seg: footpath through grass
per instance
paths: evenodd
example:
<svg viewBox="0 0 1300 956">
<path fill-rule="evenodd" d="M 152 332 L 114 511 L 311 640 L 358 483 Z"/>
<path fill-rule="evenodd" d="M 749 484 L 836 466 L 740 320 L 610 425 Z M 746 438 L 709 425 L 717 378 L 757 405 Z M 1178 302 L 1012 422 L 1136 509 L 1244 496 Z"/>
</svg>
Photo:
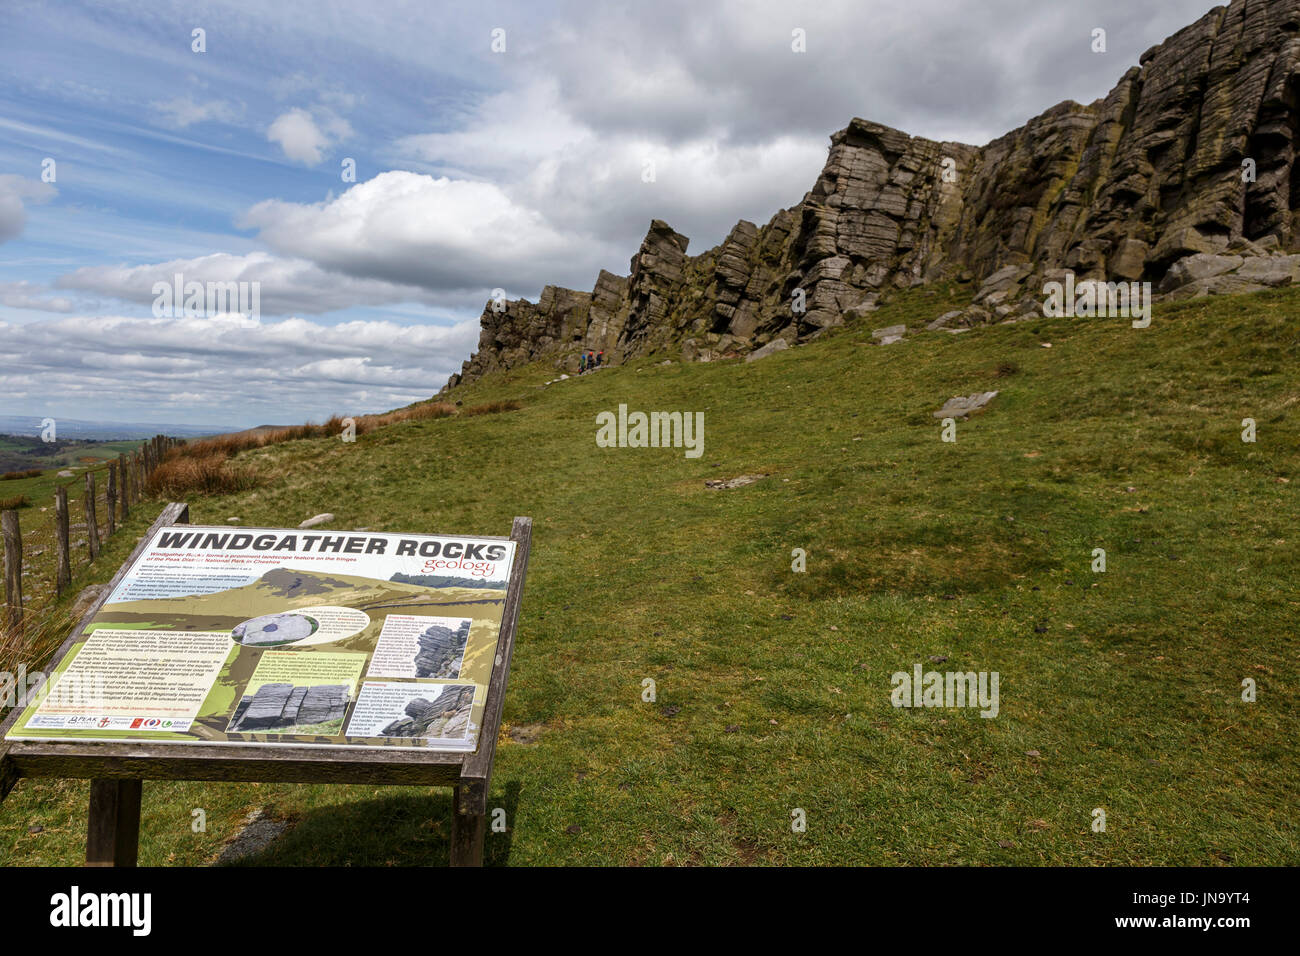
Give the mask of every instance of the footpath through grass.
<svg viewBox="0 0 1300 956">
<path fill-rule="evenodd" d="M 1300 289 L 1158 307 L 1150 329 L 1133 330 L 1125 319 L 1063 319 L 912 337 L 886 348 L 870 345 L 870 328 L 934 317 L 959 294 L 944 288 L 902 295 L 868 322 L 758 362 L 610 368 L 541 389 L 555 370 L 538 365 L 458 392 L 464 403 L 521 398 L 517 412 L 396 424 L 346 445 L 335 438 L 294 442 L 239 455 L 264 475 L 258 489 L 190 503 L 196 523 L 287 526 L 329 510 L 338 529 L 505 534 L 513 514 L 534 516 L 534 547 L 489 806 L 506 808 L 509 832 L 487 834 L 489 864 L 1300 864 L 1296 638 L 1300 544 L 1295 497 L 1300 481 Z M 405 788 L 147 783 L 141 849 L 142 864 L 210 862 L 252 809 L 266 807 L 293 827 L 251 863 L 294 864 L 445 864 L 449 792 Z M 0 863 L 75 864 L 84 846 L 85 783 L 24 781 L 0 809 Z M 705 412 L 704 456 L 688 460 L 681 449 L 598 449 L 596 413 L 629 410 Z M 917 665 L 941 671 L 998 671 L 999 711 L 893 708 L 890 675 Z M 1001 394 L 945 444 L 932 413 L 950 396 L 995 389 Z M 705 490 L 704 481 L 749 473 L 770 477 L 734 491 Z M 792 573 L 792 548 L 807 550 L 807 572 Z M 1258 442 L 1242 442 L 1242 419 L 1257 421 Z M 206 810 L 207 832 L 192 832 L 192 809 Z M 1106 572 L 1092 572 L 1093 549 L 1106 549 Z M 806 811 L 807 832 L 791 832 L 794 809 Z M 1256 682 L 1258 701 L 1242 702 L 1243 679 Z M 642 701 L 644 679 L 657 682 L 657 702 Z M 1105 810 L 1105 833 L 1092 831 L 1095 808 Z"/>
</svg>

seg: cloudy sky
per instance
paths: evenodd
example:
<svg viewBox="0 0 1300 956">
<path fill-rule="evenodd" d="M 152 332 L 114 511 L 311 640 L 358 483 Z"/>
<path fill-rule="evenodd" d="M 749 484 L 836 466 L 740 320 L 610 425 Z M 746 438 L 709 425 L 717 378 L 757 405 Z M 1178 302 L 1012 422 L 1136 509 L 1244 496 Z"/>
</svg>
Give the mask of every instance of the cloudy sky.
<svg viewBox="0 0 1300 956">
<path fill-rule="evenodd" d="M 384 410 L 432 395 L 476 345 L 478 314 L 494 288 L 534 300 L 547 282 L 589 290 L 600 267 L 624 273 L 652 217 L 666 219 L 701 252 L 720 241 L 739 217 L 762 223 L 809 190 L 825 159 L 828 135 L 859 115 L 923 136 L 983 144 L 1065 98 L 1087 102 L 1105 94 L 1143 51 L 1212 8 L 1209 0 L 958 0 L 767 2 L 756 0 L 554 3 L 279 0 L 32 3 L 6 0 L 0 11 L 0 415 L 243 426 Z M 258 282 L 260 317 L 256 325 L 232 315 L 155 315 L 155 282 Z M 1097 27 L 1106 29 L 1106 53 L 1090 49 Z"/>
</svg>

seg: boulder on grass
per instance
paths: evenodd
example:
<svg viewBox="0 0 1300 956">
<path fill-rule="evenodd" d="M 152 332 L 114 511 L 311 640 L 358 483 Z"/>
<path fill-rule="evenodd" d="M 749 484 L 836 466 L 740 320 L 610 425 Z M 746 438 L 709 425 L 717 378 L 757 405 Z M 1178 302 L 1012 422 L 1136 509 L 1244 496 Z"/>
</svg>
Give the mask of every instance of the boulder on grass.
<svg viewBox="0 0 1300 956">
<path fill-rule="evenodd" d="M 901 340 L 907 333 L 907 327 L 904 323 L 872 331 L 873 340 L 878 344 L 883 345 L 893 344 Z"/>
<path fill-rule="evenodd" d="M 783 339 L 775 339 L 749 354 L 745 360 L 748 363 L 767 357 L 777 352 L 785 350 L 789 347 L 788 343 Z"/>
<path fill-rule="evenodd" d="M 974 412 L 983 410 L 993 398 L 997 396 L 998 391 L 990 391 L 964 396 L 956 396 L 948 400 L 941 409 L 933 413 L 934 418 L 965 418 Z"/>
<path fill-rule="evenodd" d="M 1179 260 L 1170 267 L 1159 287 L 1161 292 L 1168 292 L 1194 281 L 1205 279 L 1233 271 L 1242 265 L 1245 260 L 1241 256 L 1198 253 Z"/>
</svg>

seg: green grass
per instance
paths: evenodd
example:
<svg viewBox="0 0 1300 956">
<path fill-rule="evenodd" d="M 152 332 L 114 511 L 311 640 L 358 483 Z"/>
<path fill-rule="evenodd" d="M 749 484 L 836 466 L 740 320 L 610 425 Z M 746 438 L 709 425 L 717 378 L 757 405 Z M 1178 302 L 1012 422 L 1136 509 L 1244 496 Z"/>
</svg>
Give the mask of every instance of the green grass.
<svg viewBox="0 0 1300 956">
<path fill-rule="evenodd" d="M 758 362 L 658 366 L 661 355 L 540 389 L 556 372 L 543 363 L 458 390 L 465 405 L 519 398 L 525 407 L 495 415 L 400 424 L 358 439 L 298 441 L 241 456 L 275 479 L 235 496 L 191 502 L 195 522 L 290 526 L 328 509 L 338 528 L 504 534 L 515 513 L 534 517 L 534 545 L 489 806 L 506 808 L 509 831 L 486 836 L 490 864 L 903 864 L 1250 865 L 1299 863 L 1296 662 L 1300 416 L 1300 289 L 1157 307 L 1149 330 L 1108 319 L 1046 320 L 871 346 L 869 330 L 906 320 L 915 325 L 953 307 L 962 290 L 946 287 L 901 294 L 867 322 Z M 447 791 L 395 788 L 147 783 L 141 862 L 194 864 L 212 860 L 252 808 L 268 806 L 295 826 L 254 864 L 445 864 L 450 807 Z M 84 845 L 85 784 L 24 780 L 0 809 L 0 863 L 75 864 Z M 634 410 L 704 411 L 705 455 L 687 460 L 680 449 L 597 449 L 595 415 L 621 403 Z M 1000 712 L 892 708 L 890 675 L 920 662 L 928 669 L 1000 672 Z M 999 389 L 987 413 L 957 425 L 957 443 L 944 444 L 932 412 L 952 395 Z M 704 480 L 758 471 L 771 477 L 734 491 L 705 491 Z M 1244 417 L 1258 421 L 1258 443 L 1239 440 Z M 807 573 L 791 573 L 792 548 L 807 550 Z M 207 810 L 207 832 L 191 832 L 194 807 Z M 806 810 L 807 832 L 791 832 L 792 809 Z M 1258 682 L 1258 702 L 1241 701 L 1245 677 Z M 1106 573 L 1089 570 L 1096 547 L 1107 550 Z M 657 702 L 641 701 L 644 678 L 657 682 Z M 1096 807 L 1106 810 L 1107 832 L 1091 832 Z M 107 579 L 116 563 L 99 561 L 91 573 Z"/>
</svg>

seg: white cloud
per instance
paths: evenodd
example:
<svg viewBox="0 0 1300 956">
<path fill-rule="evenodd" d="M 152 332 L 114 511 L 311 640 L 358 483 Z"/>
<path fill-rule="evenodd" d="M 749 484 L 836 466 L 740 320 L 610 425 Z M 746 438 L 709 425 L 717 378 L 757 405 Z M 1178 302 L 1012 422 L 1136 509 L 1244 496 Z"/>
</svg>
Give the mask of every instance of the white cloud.
<svg viewBox="0 0 1300 956">
<path fill-rule="evenodd" d="M 780 208 L 795 204 L 813 184 L 826 159 L 829 130 L 813 134 L 775 130 L 762 142 L 724 144 L 716 134 L 677 139 L 651 132 L 601 131 L 576 119 L 554 79 L 539 79 L 526 87 L 487 97 L 459 130 L 405 137 L 396 144 L 400 155 L 437 168 L 462 171 L 461 175 L 490 177 L 507 197 L 565 234 L 586 237 L 580 245 L 596 251 L 616 250 L 609 259 L 584 263 L 587 275 L 578 288 L 589 289 L 600 267 L 622 272 L 652 219 L 661 218 L 692 239 L 691 253 L 699 253 L 721 241 L 739 218 L 765 223 Z M 653 164 L 654 182 L 643 181 L 648 162 Z"/>
<path fill-rule="evenodd" d="M 0 175 L 0 244 L 21 235 L 26 224 L 26 212 L 25 203 L 40 204 L 48 201 L 57 195 L 57 190 L 49 184 L 11 174 Z"/>
<path fill-rule="evenodd" d="M 0 323 L 0 394 L 35 414 L 57 396 L 63 414 L 93 414 L 96 408 L 114 407 L 116 415 L 149 414 L 153 420 L 183 418 L 196 408 L 210 421 L 224 408 L 236 423 L 322 421 L 330 415 L 382 411 L 433 395 L 459 366 L 478 336 L 477 321 L 450 326 L 407 326 L 391 322 L 353 322 L 328 326 L 297 318 L 245 328 L 233 319 L 149 319 L 77 316 L 16 325 Z"/>
<path fill-rule="evenodd" d="M 134 266 L 123 265 L 84 267 L 57 279 L 58 288 L 79 290 L 134 303 L 151 304 L 154 300 L 153 287 L 155 282 L 173 283 L 174 275 L 181 274 L 186 282 L 258 282 L 260 286 L 260 308 L 264 315 L 317 314 L 358 306 L 416 302 L 432 305 L 439 304 L 429 291 L 421 287 L 371 279 L 357 278 L 329 271 L 302 259 L 283 259 L 261 251 L 244 255 L 219 254 Z"/>
<path fill-rule="evenodd" d="M 487 98 L 460 130 L 403 138 L 396 148 L 412 161 L 450 171 L 441 176 L 397 170 L 382 173 L 322 202 L 307 205 L 270 199 L 251 208 L 237 224 L 260 231 L 258 238 L 281 256 L 310 262 L 330 272 L 480 300 L 494 287 L 535 297 L 545 283 L 590 290 L 601 267 L 623 272 L 652 218 L 663 218 L 693 239 L 693 253 L 717 243 L 740 217 L 765 222 L 779 207 L 775 195 L 792 205 L 812 183 L 826 158 L 824 137 L 774 136 L 769 142 L 724 148 L 706 138 L 671 143 L 651 137 L 604 137 L 567 114 L 554 83 L 540 83 Z M 654 162 L 654 182 L 642 181 L 646 161 Z"/>
<path fill-rule="evenodd" d="M 259 230 L 259 238 L 279 254 L 308 260 L 323 268 L 354 276 L 450 292 L 480 292 L 494 288 L 521 288 L 579 275 L 588 287 L 595 276 L 587 266 L 575 274 L 574 263 L 593 262 L 591 239 L 561 232 L 550 225 L 538 211 L 516 203 L 497 185 L 392 170 L 356 185 L 337 197 L 309 205 L 269 199 L 251 208 L 238 225 Z"/>
<path fill-rule="evenodd" d="M 71 300 L 65 297 L 49 297 L 42 294 L 44 290 L 31 282 L 19 281 L 17 282 L 0 282 L 0 304 L 10 308 L 65 313 L 71 312 L 74 306 Z"/>
<path fill-rule="evenodd" d="M 320 106 L 314 113 L 302 108 L 294 108 L 282 114 L 273 121 L 267 131 L 267 141 L 278 143 L 287 158 L 311 166 L 318 165 L 323 159 L 326 150 L 350 137 L 353 131 L 349 123 L 331 110 Z"/>
</svg>

